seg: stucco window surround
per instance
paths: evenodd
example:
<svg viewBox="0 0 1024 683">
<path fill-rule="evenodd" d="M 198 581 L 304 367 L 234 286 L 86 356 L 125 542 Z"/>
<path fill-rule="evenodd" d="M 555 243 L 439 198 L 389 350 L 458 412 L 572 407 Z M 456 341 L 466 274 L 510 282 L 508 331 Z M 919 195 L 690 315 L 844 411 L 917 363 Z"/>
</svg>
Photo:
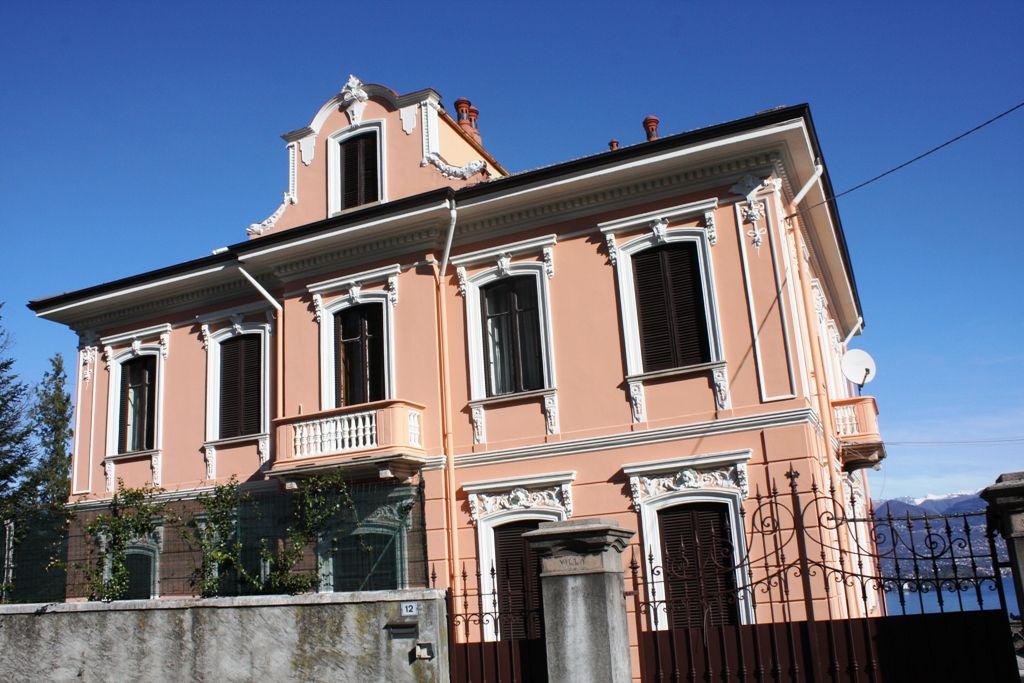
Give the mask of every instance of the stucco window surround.
<svg viewBox="0 0 1024 683">
<path fill-rule="evenodd" d="M 273 313 L 267 312 L 265 322 L 243 322 L 243 313 L 234 313 L 228 316 L 230 324 L 212 332 L 209 322 L 223 317 L 213 319 L 203 323 L 200 332 L 200 336 L 207 353 L 206 374 L 206 399 L 204 457 L 206 468 L 206 479 L 211 481 L 217 478 L 216 453 L 218 446 L 256 441 L 261 467 L 270 461 L 271 373 L 271 339 L 273 331 Z M 260 359 L 260 432 L 221 440 L 219 432 L 220 426 L 221 344 L 240 335 L 255 335 L 259 337 L 261 346 Z"/>
<path fill-rule="evenodd" d="M 149 599 L 156 599 L 160 597 L 160 559 L 164 544 L 164 528 L 162 519 L 156 519 L 159 526 L 148 535 L 135 539 L 125 547 L 125 556 L 139 555 L 149 559 L 150 574 L 149 581 Z M 112 577 L 112 561 L 107 552 L 108 539 L 102 536 L 99 540 L 100 552 L 104 554 L 103 575 L 104 581 L 110 581 Z"/>
<path fill-rule="evenodd" d="M 378 187 L 378 197 L 376 201 L 350 208 L 357 208 L 387 201 L 387 173 L 385 152 L 387 148 L 385 119 L 375 119 L 362 122 L 337 130 L 326 139 L 327 151 L 327 181 L 328 215 L 333 216 L 343 211 L 341 180 L 342 176 L 341 163 L 341 145 L 348 139 L 367 133 L 373 134 L 376 140 Z"/>
<path fill-rule="evenodd" d="M 734 553 L 735 585 L 739 587 L 746 585 L 746 572 L 741 562 L 747 557 L 745 529 L 740 511 L 744 500 L 748 497 L 747 464 L 752 454 L 749 449 L 687 457 L 668 460 L 643 462 L 624 465 L 622 470 L 629 480 L 633 508 L 640 516 L 642 552 L 644 571 L 648 581 L 648 599 L 653 602 L 665 599 L 663 580 L 650 575 L 652 567 L 663 567 L 660 524 L 658 512 L 667 508 L 699 502 L 721 503 L 727 506 Z M 745 592 L 739 594 L 738 609 L 741 624 L 755 623 L 750 597 Z M 669 621 L 666 607 L 662 601 L 656 623 L 663 629 L 667 628 Z"/>
<path fill-rule="evenodd" d="M 722 410 L 731 408 L 727 367 L 724 356 L 711 249 L 717 242 L 715 214 L 719 199 L 712 198 L 700 201 L 627 217 L 597 225 L 605 237 L 610 262 L 615 268 L 620 304 L 620 315 L 625 348 L 626 377 L 634 424 L 647 420 L 643 382 L 662 377 L 706 372 L 711 374 L 717 409 Z M 633 255 L 665 244 L 693 243 L 696 249 L 706 319 L 710 362 L 652 372 L 644 372 L 634 277 Z M 633 233 L 644 232 L 620 244 L 617 237 L 621 233 Z M 691 222 L 696 218 L 702 219 L 703 225 L 677 225 L 683 221 Z"/>
<path fill-rule="evenodd" d="M 547 473 L 523 477 L 495 479 L 464 483 L 462 490 L 467 493 L 471 520 L 477 528 L 477 562 L 483 584 L 480 589 L 483 593 L 494 589 L 489 583 L 496 556 L 494 529 L 505 524 L 522 521 L 563 521 L 572 517 L 573 511 L 571 486 L 576 477 L 576 471 Z M 493 621 L 484 625 L 484 638 L 491 641 L 498 639 Z"/>
<path fill-rule="evenodd" d="M 151 481 L 154 486 L 160 486 L 162 478 L 162 452 L 165 361 L 169 354 L 171 325 L 162 324 L 156 326 L 101 338 L 108 376 L 106 436 L 106 451 L 103 463 L 105 478 L 105 492 L 113 492 L 116 485 L 116 462 L 120 460 L 149 457 L 151 470 Z M 153 448 L 119 453 L 119 436 L 123 427 L 120 423 L 121 374 L 123 364 L 141 356 L 150 356 L 154 358 L 156 379 L 154 392 L 155 400 L 153 415 L 154 425 Z M 129 346 L 119 351 L 113 350 L 126 342 Z"/>
<path fill-rule="evenodd" d="M 542 398 L 547 434 L 558 434 L 559 430 L 552 320 L 550 301 L 549 281 L 554 275 L 553 248 L 557 240 L 555 235 L 545 236 L 461 255 L 450 259 L 456 267 L 459 292 L 465 299 L 466 324 L 470 381 L 470 406 L 474 429 L 474 444 L 486 443 L 485 407 L 512 400 L 534 398 Z M 537 311 L 540 333 L 542 388 L 537 390 L 488 396 L 487 367 L 484 344 L 484 329 L 481 306 L 481 290 L 490 284 L 508 277 L 521 277 L 532 278 L 536 287 Z M 470 274 L 468 268 L 477 268 L 488 264 L 492 265 Z M 539 256 L 540 260 L 531 260 Z"/>
<path fill-rule="evenodd" d="M 349 307 L 367 304 L 373 304 L 382 306 L 382 323 L 384 339 L 384 399 L 389 400 L 396 397 L 395 346 L 395 320 L 394 309 L 398 301 L 398 279 L 401 269 L 398 264 L 311 284 L 306 289 L 312 296 L 315 321 L 319 324 L 320 402 L 321 411 L 336 408 L 335 345 L 335 314 Z M 364 290 L 365 285 L 382 285 L 384 289 Z"/>
</svg>

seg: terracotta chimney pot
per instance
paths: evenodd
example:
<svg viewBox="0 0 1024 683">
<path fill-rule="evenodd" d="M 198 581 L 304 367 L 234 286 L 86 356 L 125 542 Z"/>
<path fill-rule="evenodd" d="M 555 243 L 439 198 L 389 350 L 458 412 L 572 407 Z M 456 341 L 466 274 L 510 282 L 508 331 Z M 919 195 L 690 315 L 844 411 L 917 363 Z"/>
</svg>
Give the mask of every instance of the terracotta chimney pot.
<svg viewBox="0 0 1024 683">
<path fill-rule="evenodd" d="M 647 116 L 643 121 L 643 126 L 646 132 L 648 142 L 649 141 L 654 140 L 658 138 L 658 127 L 660 120 L 658 117 L 652 114 Z"/>
<path fill-rule="evenodd" d="M 608 142 L 608 146 L 609 150 L 613 151 L 619 149 L 619 141 L 616 139 L 612 139 Z"/>
</svg>

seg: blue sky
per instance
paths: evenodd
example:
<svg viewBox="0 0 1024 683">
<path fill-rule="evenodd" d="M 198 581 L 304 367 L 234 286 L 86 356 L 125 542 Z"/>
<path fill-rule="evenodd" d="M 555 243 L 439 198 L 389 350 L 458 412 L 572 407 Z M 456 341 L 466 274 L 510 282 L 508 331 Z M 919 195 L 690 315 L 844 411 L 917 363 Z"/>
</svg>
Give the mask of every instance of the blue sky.
<svg viewBox="0 0 1024 683">
<path fill-rule="evenodd" d="M 841 192 L 1024 100 L 1024 53 L 1019 36 L 1024 2 L 700 3 L 679 0 L 665 3 L 404 3 L 10 2 L 0 7 L 0 120 L 6 133 L 0 163 L 3 324 L 13 332 L 21 376 L 35 382 L 54 352 L 74 355 L 74 335 L 31 315 L 24 302 L 185 260 L 244 238 L 244 227 L 274 210 L 286 185 L 286 155 L 279 134 L 305 124 L 351 73 L 402 92 L 433 86 L 448 104 L 465 95 L 478 107 L 485 144 L 508 169 L 519 171 L 601 151 L 612 136 L 627 144 L 641 141 L 643 116 L 656 113 L 664 135 L 742 117 L 777 105 L 810 102 L 834 185 Z M 880 374 L 868 391 L 877 396 L 890 458 L 872 480 L 874 496 L 921 495 L 980 488 L 1004 471 L 1024 469 L 1024 442 L 976 445 L 899 444 L 1024 438 L 1024 320 L 1019 262 L 1024 215 L 1017 205 L 1024 186 L 1024 109 L 937 154 L 839 201 L 865 311 L 867 331 L 853 343 L 875 355 Z"/>
</svg>

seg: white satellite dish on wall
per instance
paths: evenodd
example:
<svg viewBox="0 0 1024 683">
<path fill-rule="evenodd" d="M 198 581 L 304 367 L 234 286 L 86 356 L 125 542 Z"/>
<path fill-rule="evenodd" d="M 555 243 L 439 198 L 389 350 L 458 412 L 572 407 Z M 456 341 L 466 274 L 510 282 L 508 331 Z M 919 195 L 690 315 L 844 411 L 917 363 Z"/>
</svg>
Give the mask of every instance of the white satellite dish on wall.
<svg viewBox="0 0 1024 683">
<path fill-rule="evenodd" d="M 850 349 L 844 355 L 841 361 L 841 365 L 844 376 L 850 381 L 860 387 L 873 380 L 876 374 L 876 367 L 875 362 L 869 353 L 861 349 Z"/>
</svg>

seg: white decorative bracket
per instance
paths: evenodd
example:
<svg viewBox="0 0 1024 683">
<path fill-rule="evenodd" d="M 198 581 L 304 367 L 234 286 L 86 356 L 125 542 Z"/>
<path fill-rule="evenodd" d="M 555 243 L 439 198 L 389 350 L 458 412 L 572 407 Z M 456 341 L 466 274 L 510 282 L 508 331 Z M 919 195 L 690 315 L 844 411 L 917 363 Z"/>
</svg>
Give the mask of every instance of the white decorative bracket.
<svg viewBox="0 0 1024 683">
<path fill-rule="evenodd" d="M 759 226 L 757 223 L 765 218 L 765 210 L 762 200 L 751 198 L 747 206 L 743 210 L 743 222 L 751 224 L 751 228 L 746 234 L 751 237 L 753 246 L 759 250 L 763 243 L 763 239 L 766 232 L 765 228 Z"/>
<path fill-rule="evenodd" d="M 98 353 L 98 347 L 89 345 L 84 347 L 81 352 L 82 374 L 82 379 L 83 383 L 89 383 L 92 377 L 96 364 Z"/>
<path fill-rule="evenodd" d="M 609 232 L 605 235 L 609 261 L 613 266 L 617 264 L 618 255 L 618 251 L 614 234 Z"/>
<path fill-rule="evenodd" d="M 114 461 L 108 458 L 103 461 L 105 484 L 105 492 L 111 492 L 114 490 L 115 474 L 115 465 Z"/>
<path fill-rule="evenodd" d="M 204 457 L 206 476 L 206 480 L 211 481 L 216 480 L 216 447 L 213 445 L 206 445 L 204 448 Z"/>
<path fill-rule="evenodd" d="M 358 283 L 353 283 L 349 288 L 348 295 L 350 299 L 353 303 L 358 303 L 361 299 L 362 286 Z"/>
<path fill-rule="evenodd" d="M 544 396 L 544 408 L 546 432 L 549 435 L 559 434 L 559 420 L 557 394 L 551 393 Z"/>
<path fill-rule="evenodd" d="M 320 323 L 324 320 L 326 313 L 322 295 L 318 293 L 312 295 L 312 300 L 315 322 Z"/>
<path fill-rule="evenodd" d="M 209 324 L 202 324 L 200 330 L 200 338 L 202 343 L 202 347 L 205 351 L 209 349 L 209 345 L 211 338 L 211 332 Z"/>
<path fill-rule="evenodd" d="M 386 288 L 387 288 L 389 302 L 395 306 L 398 302 L 398 280 L 397 276 L 390 276 L 387 280 Z"/>
<path fill-rule="evenodd" d="M 465 297 L 466 293 L 468 279 L 467 272 L 465 267 L 460 266 L 456 269 L 456 273 L 458 286 L 458 294 Z"/>
<path fill-rule="evenodd" d="M 105 362 L 105 370 L 112 370 L 114 353 L 112 347 L 108 345 L 104 347 L 103 353 L 103 357 Z"/>
<path fill-rule="evenodd" d="M 242 314 L 237 313 L 229 316 L 232 328 L 232 332 L 237 335 L 242 333 L 242 325 L 244 317 Z"/>
<path fill-rule="evenodd" d="M 261 435 L 257 442 L 257 454 L 258 454 L 261 466 L 265 466 L 269 462 L 270 456 L 270 441 L 268 435 Z"/>
<path fill-rule="evenodd" d="M 473 424 L 473 440 L 474 444 L 481 444 L 486 442 L 486 436 L 485 413 L 483 406 L 472 406 L 471 412 L 471 416 Z"/>
<path fill-rule="evenodd" d="M 425 156 L 421 162 L 421 166 L 432 165 L 445 177 L 450 179 L 467 180 L 472 177 L 483 172 L 486 168 L 486 162 L 483 160 L 474 160 L 461 167 L 454 166 L 443 161 L 439 155 L 434 152 L 430 152 Z"/>
<path fill-rule="evenodd" d="M 708 243 L 710 246 L 714 246 L 717 242 L 717 233 L 715 223 L 715 214 L 714 210 L 709 210 L 704 213 L 705 227 Z"/>
<path fill-rule="evenodd" d="M 641 423 L 647 421 L 644 391 L 644 387 L 641 381 L 633 381 L 628 383 L 629 397 L 631 405 L 633 423 Z"/>
<path fill-rule="evenodd" d="M 408 135 L 412 133 L 416 128 L 417 116 L 417 109 L 418 105 L 413 104 L 405 107 L 399 110 L 400 118 L 403 132 Z"/>
<path fill-rule="evenodd" d="M 159 488 L 162 484 L 162 459 L 160 451 L 156 451 L 150 455 L 151 479 L 152 485 Z"/>
<path fill-rule="evenodd" d="M 726 366 L 723 364 L 713 368 L 712 374 L 715 391 L 716 404 L 719 410 L 731 409 L 731 399 L 728 384 L 728 375 Z"/>
<path fill-rule="evenodd" d="M 498 275 L 500 277 L 506 277 L 510 275 L 511 267 L 511 255 L 507 253 L 502 253 L 497 256 L 496 263 Z"/>
<path fill-rule="evenodd" d="M 545 267 L 545 273 L 549 279 L 554 276 L 553 247 L 548 246 L 543 249 L 543 260 Z"/>
</svg>

